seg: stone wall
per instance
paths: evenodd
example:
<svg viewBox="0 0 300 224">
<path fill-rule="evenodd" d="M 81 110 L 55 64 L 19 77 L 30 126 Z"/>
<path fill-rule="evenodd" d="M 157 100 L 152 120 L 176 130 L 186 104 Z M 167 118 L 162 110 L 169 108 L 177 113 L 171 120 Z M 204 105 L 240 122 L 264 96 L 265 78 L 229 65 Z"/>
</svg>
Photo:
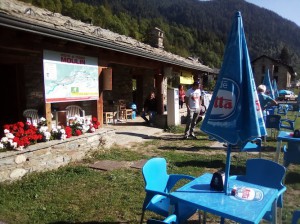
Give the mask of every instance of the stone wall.
<svg viewBox="0 0 300 224">
<path fill-rule="evenodd" d="M 269 58 L 262 57 L 261 59 L 255 61 L 252 65 L 254 76 L 255 82 L 257 86 L 261 84 L 263 82 L 263 78 L 265 75 L 267 70 L 269 70 L 270 77 L 271 81 L 277 77 L 277 84 L 278 90 L 283 89 L 285 89 L 289 87 L 291 83 L 291 75 L 288 71 L 286 67 L 269 59 Z M 273 71 L 273 67 L 275 67 L 275 66 L 279 67 L 277 72 Z M 263 73 L 263 67 L 265 67 L 265 71 Z"/>
<path fill-rule="evenodd" d="M 31 61 L 25 64 L 24 65 L 24 80 L 26 100 L 26 108 L 24 109 L 33 108 L 38 109 L 40 114 L 44 114 L 44 91 L 43 70 L 43 62 L 42 57 L 43 59 L 42 53 L 40 53 L 33 57 Z"/>
<path fill-rule="evenodd" d="M 87 133 L 81 136 L 76 137 L 72 137 L 63 141 L 59 140 L 55 140 L 43 143 L 39 143 L 31 146 L 22 151 L 9 151 L 0 153 L 0 182 L 9 181 L 13 181 L 21 178 L 27 174 L 34 172 L 39 172 L 56 169 L 59 167 L 64 166 L 72 162 L 81 160 L 97 149 L 110 147 L 113 143 L 113 137 L 115 133 L 115 130 L 102 128 L 93 133 Z"/>
</svg>

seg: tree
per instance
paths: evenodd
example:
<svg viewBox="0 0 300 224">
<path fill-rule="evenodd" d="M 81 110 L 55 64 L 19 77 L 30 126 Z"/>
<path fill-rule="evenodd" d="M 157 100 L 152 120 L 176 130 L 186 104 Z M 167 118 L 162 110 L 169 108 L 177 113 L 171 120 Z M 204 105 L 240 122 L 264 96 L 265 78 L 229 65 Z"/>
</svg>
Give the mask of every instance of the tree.
<svg viewBox="0 0 300 224">
<path fill-rule="evenodd" d="M 70 11 L 73 5 L 73 4 L 72 0 L 61 0 L 62 6 L 62 14 L 64 15 L 68 15 L 66 16 L 70 15 Z"/>
<path fill-rule="evenodd" d="M 283 49 L 282 49 L 279 57 L 283 63 L 288 64 L 292 63 L 291 62 L 291 57 L 288 50 L 286 46 L 284 46 Z"/>
</svg>

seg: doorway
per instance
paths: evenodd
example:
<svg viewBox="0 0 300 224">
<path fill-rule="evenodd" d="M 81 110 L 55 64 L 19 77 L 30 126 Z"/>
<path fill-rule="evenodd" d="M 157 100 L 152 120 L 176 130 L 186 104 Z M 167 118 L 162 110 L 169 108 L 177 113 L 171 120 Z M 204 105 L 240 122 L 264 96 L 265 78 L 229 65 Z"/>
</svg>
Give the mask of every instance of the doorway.
<svg viewBox="0 0 300 224">
<path fill-rule="evenodd" d="M 1 104 L 2 104 L 0 112 L 0 130 L 3 131 L 3 124 L 11 124 L 23 120 L 22 117 L 21 102 L 20 97 L 21 91 L 22 75 L 17 74 L 19 69 L 20 71 L 20 66 L 11 64 L 0 64 L 1 69 L 0 80 L 0 88 Z M 24 96 L 24 91 L 23 94 Z"/>
<path fill-rule="evenodd" d="M 138 114 L 142 111 L 144 102 L 143 97 L 143 76 L 139 75 L 134 75 L 133 78 L 135 84 L 135 88 L 133 88 L 132 96 L 133 98 L 133 103 L 136 104 L 137 108 L 137 114 Z"/>
</svg>

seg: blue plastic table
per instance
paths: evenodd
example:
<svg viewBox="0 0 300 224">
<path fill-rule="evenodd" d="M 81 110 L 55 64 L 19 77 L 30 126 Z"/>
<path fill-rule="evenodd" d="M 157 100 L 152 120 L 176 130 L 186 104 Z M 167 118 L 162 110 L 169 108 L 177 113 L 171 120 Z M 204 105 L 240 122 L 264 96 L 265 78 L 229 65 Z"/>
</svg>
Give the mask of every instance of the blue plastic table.
<svg viewBox="0 0 300 224">
<path fill-rule="evenodd" d="M 280 131 L 277 137 L 277 145 L 275 159 L 274 161 L 278 163 L 279 161 L 279 156 L 281 151 L 281 147 L 282 141 L 287 142 L 299 142 L 300 145 L 300 138 L 295 138 L 291 135 L 293 132 Z"/>
<path fill-rule="evenodd" d="M 272 207 L 273 211 L 274 223 L 276 223 L 276 217 L 277 213 L 276 206 L 276 201 L 278 190 L 244 182 L 237 180 L 229 179 L 228 183 L 230 189 L 235 185 L 238 191 L 244 187 L 246 193 L 242 194 L 235 194 L 237 196 L 227 195 L 223 192 L 215 191 L 210 188 L 210 182 L 213 175 L 209 173 L 206 173 L 199 177 L 170 194 L 171 202 L 175 207 L 175 212 L 178 216 L 180 213 L 180 206 L 188 205 L 203 211 L 211 213 L 224 218 L 233 220 L 237 222 L 256 224 L 260 222 L 266 212 Z M 254 199 L 252 195 L 246 191 L 250 189 L 255 190 L 256 193 Z"/>
</svg>

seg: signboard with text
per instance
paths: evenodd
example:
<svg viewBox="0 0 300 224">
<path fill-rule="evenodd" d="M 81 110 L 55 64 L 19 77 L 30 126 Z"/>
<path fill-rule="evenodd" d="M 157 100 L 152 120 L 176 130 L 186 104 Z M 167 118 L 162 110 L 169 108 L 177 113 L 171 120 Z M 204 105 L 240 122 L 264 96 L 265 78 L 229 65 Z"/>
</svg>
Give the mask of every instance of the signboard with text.
<svg viewBox="0 0 300 224">
<path fill-rule="evenodd" d="M 98 73 L 98 58 L 59 52 L 44 50 L 43 60 L 44 72 L 44 79 L 45 97 L 46 103 L 65 102 L 74 101 L 97 100 L 99 96 Z"/>
</svg>

